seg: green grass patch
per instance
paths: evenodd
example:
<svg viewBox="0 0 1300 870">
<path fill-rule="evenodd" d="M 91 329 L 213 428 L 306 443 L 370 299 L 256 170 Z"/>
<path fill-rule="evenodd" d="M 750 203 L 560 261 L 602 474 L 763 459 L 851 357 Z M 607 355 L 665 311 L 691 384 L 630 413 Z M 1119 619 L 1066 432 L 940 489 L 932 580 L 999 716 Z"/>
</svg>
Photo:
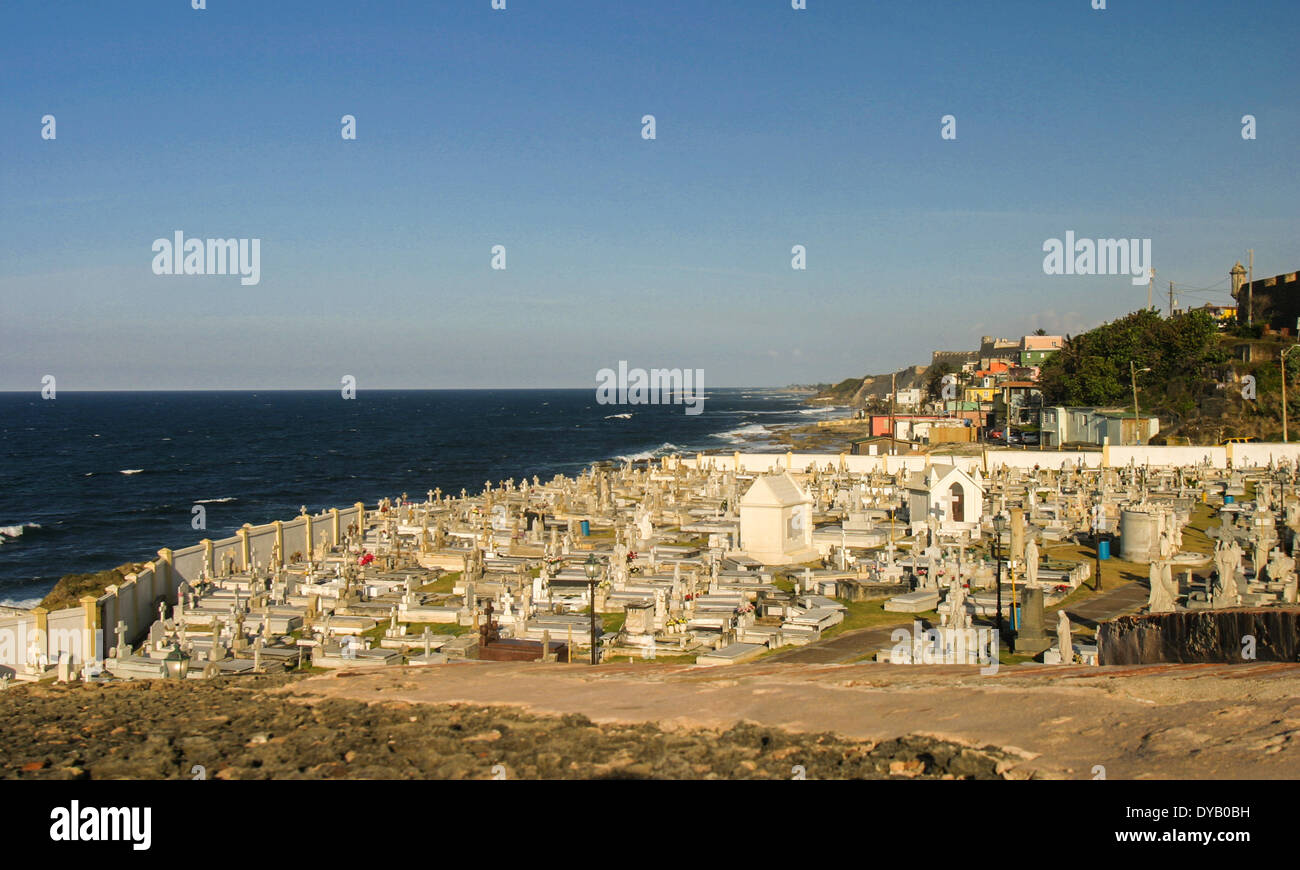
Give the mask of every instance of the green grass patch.
<svg viewBox="0 0 1300 870">
<path fill-rule="evenodd" d="M 604 632 L 616 632 L 622 629 L 626 620 L 626 611 L 621 612 L 607 613 L 598 613 L 598 617 L 601 623 Z"/>
<path fill-rule="evenodd" d="M 439 578 L 433 582 L 422 586 L 418 591 L 423 593 L 438 594 L 451 594 L 455 583 L 459 580 L 462 572 L 457 571 L 444 574 Z"/>
<path fill-rule="evenodd" d="M 913 614 L 888 612 L 884 610 L 885 599 L 863 602 L 840 602 L 847 608 L 843 621 L 822 633 L 821 640 L 828 640 L 846 632 L 890 625 L 910 625 L 913 620 L 926 620 L 937 624 L 938 617 L 935 611 Z"/>
<path fill-rule="evenodd" d="M 436 635 L 440 634 L 457 636 L 473 631 L 472 626 L 462 626 L 457 623 L 408 623 L 408 638 L 412 638 L 418 643 L 419 639 L 427 626 L 431 634 Z"/>
</svg>

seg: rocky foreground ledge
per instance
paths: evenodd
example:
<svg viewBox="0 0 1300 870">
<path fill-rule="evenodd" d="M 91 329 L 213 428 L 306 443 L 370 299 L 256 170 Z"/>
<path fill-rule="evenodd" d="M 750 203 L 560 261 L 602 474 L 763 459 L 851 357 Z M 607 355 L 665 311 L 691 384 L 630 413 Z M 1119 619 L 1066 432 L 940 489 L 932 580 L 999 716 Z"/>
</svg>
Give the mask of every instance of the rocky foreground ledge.
<svg viewBox="0 0 1300 870">
<path fill-rule="evenodd" d="M 873 778 L 1137 779 L 1300 778 L 1300 664 L 1172 665 L 1129 667 L 1005 666 L 992 676 L 964 666 L 755 664 L 715 668 L 646 663 L 599 666 L 526 663 L 470 662 L 448 666 L 343 670 L 315 676 L 256 676 L 236 680 L 25 685 L 0 692 L 0 778 L 270 778 L 606 779 Z"/>
<path fill-rule="evenodd" d="M 972 779 L 1000 778 L 1010 759 L 995 748 L 976 749 L 920 736 L 884 741 L 854 741 L 827 734 L 798 734 L 749 723 L 724 729 L 664 729 L 652 724 L 595 724 L 583 715 L 538 716 L 507 707 L 332 699 L 307 700 L 283 691 L 304 679 L 291 677 L 256 677 L 225 685 L 211 681 L 176 683 L 157 681 L 93 685 L 40 684 L 10 689 L 0 695 L 0 744 L 8 748 L 0 763 L 0 779 L 400 779 L 806 779 L 887 778 Z"/>
</svg>

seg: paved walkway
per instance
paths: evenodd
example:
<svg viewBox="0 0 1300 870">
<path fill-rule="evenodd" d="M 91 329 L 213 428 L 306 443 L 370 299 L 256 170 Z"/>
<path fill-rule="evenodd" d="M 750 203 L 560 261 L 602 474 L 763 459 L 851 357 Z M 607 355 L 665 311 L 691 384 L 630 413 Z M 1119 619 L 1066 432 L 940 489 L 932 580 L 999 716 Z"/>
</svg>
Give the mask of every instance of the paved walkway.
<svg viewBox="0 0 1300 870">
<path fill-rule="evenodd" d="M 1065 608 L 1067 614 L 1072 622 L 1094 628 L 1100 623 L 1128 613 L 1134 612 L 1146 605 L 1149 599 L 1149 588 L 1145 582 L 1130 581 L 1122 585 L 1109 589 L 1104 588 L 1100 594 L 1086 599 Z"/>
<path fill-rule="evenodd" d="M 787 663 L 805 663 L 816 664 L 847 663 L 893 645 L 891 639 L 891 632 L 899 627 L 911 629 L 912 621 L 901 621 L 896 624 L 849 631 L 827 640 L 817 641 L 802 647 L 772 655 L 764 661 Z"/>
</svg>

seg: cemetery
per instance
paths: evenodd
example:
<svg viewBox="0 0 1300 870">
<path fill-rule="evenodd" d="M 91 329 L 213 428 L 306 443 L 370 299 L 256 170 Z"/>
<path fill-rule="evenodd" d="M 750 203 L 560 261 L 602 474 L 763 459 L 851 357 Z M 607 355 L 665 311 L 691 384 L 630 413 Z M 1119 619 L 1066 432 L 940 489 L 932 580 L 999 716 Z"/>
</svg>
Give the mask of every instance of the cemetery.
<svg viewBox="0 0 1300 870">
<path fill-rule="evenodd" d="M 1232 661 L 1252 625 L 1269 638 L 1254 654 L 1296 660 L 1296 541 L 1300 512 L 1294 452 L 1258 462 L 1172 461 L 1165 447 L 1112 465 L 1108 453 L 866 456 L 794 454 L 704 455 L 593 465 L 575 478 L 486 480 L 480 493 L 403 495 L 258 528 L 246 526 L 233 538 L 160 554 L 147 570 L 68 610 L 0 616 L 0 680 L 211 679 L 318 669 L 458 665 L 471 660 L 576 664 L 664 662 L 726 667 L 818 643 L 854 627 L 868 605 L 877 624 L 921 625 L 942 650 L 972 647 L 961 638 L 981 636 L 969 663 L 1103 664 L 1160 661 Z M 1109 558 L 1138 567 L 1148 588 L 1145 604 L 1093 620 L 1072 620 L 1065 605 L 1100 592 L 1095 571 Z M 899 663 L 948 661 L 882 644 L 860 659 Z M 1190 639 L 1222 624 L 1222 642 L 1193 644 Z"/>
</svg>

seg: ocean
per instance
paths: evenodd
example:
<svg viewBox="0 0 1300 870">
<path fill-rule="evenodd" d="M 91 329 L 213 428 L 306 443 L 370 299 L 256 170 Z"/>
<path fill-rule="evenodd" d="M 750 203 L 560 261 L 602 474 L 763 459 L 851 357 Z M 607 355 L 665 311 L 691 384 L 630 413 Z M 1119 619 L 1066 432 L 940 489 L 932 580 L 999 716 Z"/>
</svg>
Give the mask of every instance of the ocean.
<svg viewBox="0 0 1300 870">
<path fill-rule="evenodd" d="M 480 492 L 485 481 L 578 474 L 593 461 L 635 459 L 744 447 L 761 450 L 775 430 L 841 414 L 841 409 L 809 407 L 798 392 L 756 389 L 708 390 L 703 414 L 687 415 L 681 405 L 598 405 L 593 390 L 360 391 L 349 401 L 337 391 L 61 393 L 49 401 L 34 393 L 0 393 L 0 604 L 33 606 L 63 574 L 96 571 L 156 557 L 156 550 L 230 536 L 242 525 L 295 517 L 303 505 L 314 511 L 406 493 L 422 501 L 429 490 Z M 195 504 L 206 511 L 206 530 L 191 528 Z"/>
</svg>

